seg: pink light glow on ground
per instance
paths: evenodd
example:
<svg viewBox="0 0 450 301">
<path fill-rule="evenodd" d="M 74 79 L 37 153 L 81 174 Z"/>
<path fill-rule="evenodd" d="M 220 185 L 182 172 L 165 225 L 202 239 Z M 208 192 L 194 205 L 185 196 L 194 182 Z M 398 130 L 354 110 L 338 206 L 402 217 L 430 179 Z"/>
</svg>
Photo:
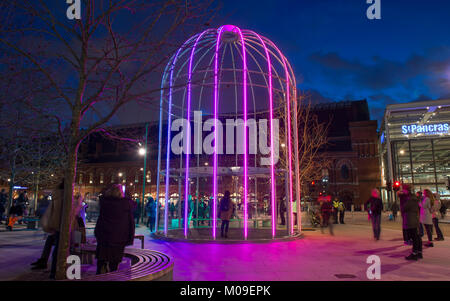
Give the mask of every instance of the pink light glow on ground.
<svg viewBox="0 0 450 301">
<path fill-rule="evenodd" d="M 190 243 L 158 241 L 148 238 L 148 227 L 139 227 L 135 233 L 145 235 L 145 248 L 166 253 L 174 259 L 174 281 L 201 281 L 205 280 L 230 281 L 243 281 L 247 280 L 272 281 L 282 280 L 289 281 L 311 280 L 349 281 L 347 280 L 367 281 L 366 271 L 369 266 L 366 262 L 367 257 L 373 254 L 381 257 L 381 280 L 422 281 L 430 281 L 435 280 L 448 281 L 450 274 L 450 240 L 436 242 L 434 248 L 424 248 L 424 259 L 417 262 L 408 262 L 404 258 L 411 250 L 411 246 L 403 245 L 400 217 L 396 222 L 388 221 L 388 215 L 383 213 L 381 241 L 373 241 L 371 226 L 367 220 L 367 213 L 354 213 L 346 212 L 345 225 L 335 225 L 335 236 L 330 236 L 327 231 L 323 234 L 319 231 L 305 231 L 303 239 L 286 242 L 224 244 L 215 242 L 207 243 Z M 3 231 L 0 236 L 0 281 L 11 280 L 30 271 L 29 263 L 35 261 L 41 254 L 44 243 L 42 231 L 25 231 L 26 225 L 17 225 L 24 230 L 8 232 Z M 450 234 L 450 219 L 446 218 L 447 224 L 440 224 L 445 236 Z M 356 279 L 337 279 L 334 274 L 354 274 Z M 95 223 L 88 223 L 88 237 L 92 237 Z M 134 248 L 140 248 L 140 240 L 135 240 Z"/>
</svg>

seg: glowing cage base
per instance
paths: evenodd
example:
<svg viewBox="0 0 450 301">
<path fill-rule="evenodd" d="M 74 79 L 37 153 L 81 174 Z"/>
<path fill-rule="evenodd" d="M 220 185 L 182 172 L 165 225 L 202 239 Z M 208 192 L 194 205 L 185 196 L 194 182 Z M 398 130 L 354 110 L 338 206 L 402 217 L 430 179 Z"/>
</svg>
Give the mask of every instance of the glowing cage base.
<svg viewBox="0 0 450 301">
<path fill-rule="evenodd" d="M 246 129 L 249 115 L 266 110 L 270 125 L 270 165 L 264 167 L 249 167 L 249 155 L 246 151 L 239 159 L 236 154 L 236 164 L 239 160 L 242 166 L 228 166 L 240 171 L 242 177 L 243 221 L 243 239 L 248 240 L 249 220 L 248 216 L 249 186 L 249 176 L 255 175 L 255 189 L 257 189 L 258 171 L 270 178 L 271 238 L 275 238 L 277 229 L 277 201 L 276 178 L 280 171 L 274 164 L 274 149 L 273 120 L 274 110 L 282 106 L 286 116 L 284 126 L 287 130 L 286 145 L 286 183 L 288 200 L 299 199 L 300 191 L 298 172 L 298 154 L 297 127 L 290 126 L 297 123 L 295 111 L 297 111 L 295 78 L 290 64 L 274 43 L 250 30 L 244 30 L 232 25 L 226 25 L 216 29 L 208 29 L 191 37 L 178 49 L 167 65 L 163 75 L 161 88 L 157 183 L 157 198 L 164 196 L 164 225 L 163 232 L 157 231 L 163 236 L 168 236 L 169 228 L 169 213 L 170 181 L 171 177 L 177 178 L 179 190 L 178 200 L 184 200 L 183 217 L 183 224 L 176 227 L 181 230 L 185 239 L 189 237 L 190 228 L 188 214 L 190 187 L 192 179 L 197 178 L 197 188 L 196 193 L 198 199 L 200 161 L 198 156 L 189 152 L 179 155 L 179 162 L 171 152 L 171 128 L 174 118 L 184 118 L 190 123 L 195 110 L 209 113 L 214 119 L 214 129 L 217 129 L 217 119 L 233 115 L 242 118 Z M 211 178 L 210 194 L 213 198 L 213 207 L 211 219 L 211 240 L 217 237 L 218 204 L 220 200 L 218 196 L 218 176 L 227 175 L 225 166 L 219 166 L 218 143 L 214 143 L 213 163 L 209 170 L 211 174 L 203 175 Z M 293 202 L 288 202 L 288 215 L 287 236 L 294 235 Z M 298 232 L 301 231 L 300 202 L 297 202 L 297 220 Z M 243 131 L 244 146 L 246 150 L 248 146 L 247 131 Z M 191 150 L 191 132 L 187 131 L 186 139 Z M 197 156 L 197 167 L 191 168 L 190 161 Z M 167 132 L 163 133 L 163 119 L 167 120 Z M 162 154 L 163 134 L 165 141 L 165 154 Z M 156 214 L 157 229 L 161 222 L 158 214 Z M 214 141 L 217 141 L 218 131 L 214 130 Z M 161 191 L 161 182 L 165 183 L 165 192 Z M 234 111 L 228 112 L 231 107 Z M 261 105 L 266 105 L 262 110 Z M 163 160 L 165 165 L 161 166 Z"/>
</svg>

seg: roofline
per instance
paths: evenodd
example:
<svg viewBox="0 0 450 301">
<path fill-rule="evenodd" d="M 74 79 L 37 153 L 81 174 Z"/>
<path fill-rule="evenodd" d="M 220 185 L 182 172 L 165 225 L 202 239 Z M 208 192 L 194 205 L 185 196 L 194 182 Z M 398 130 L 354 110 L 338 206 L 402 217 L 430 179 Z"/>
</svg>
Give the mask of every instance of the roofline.
<svg viewBox="0 0 450 301">
<path fill-rule="evenodd" d="M 387 105 L 386 109 L 386 113 L 387 112 L 405 109 L 412 109 L 425 108 L 433 106 L 450 106 L 450 99 L 444 99 L 440 100 L 432 100 L 404 103 Z"/>
</svg>

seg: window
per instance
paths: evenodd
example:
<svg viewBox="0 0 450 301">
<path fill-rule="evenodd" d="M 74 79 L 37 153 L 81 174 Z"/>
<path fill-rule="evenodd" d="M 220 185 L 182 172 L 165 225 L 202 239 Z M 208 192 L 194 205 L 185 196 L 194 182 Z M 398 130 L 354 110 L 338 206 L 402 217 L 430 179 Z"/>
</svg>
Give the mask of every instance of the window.
<svg viewBox="0 0 450 301">
<path fill-rule="evenodd" d="M 343 166 L 342 164 L 341 171 L 341 175 L 342 179 L 349 179 L 349 170 L 348 166 L 344 164 Z"/>
</svg>

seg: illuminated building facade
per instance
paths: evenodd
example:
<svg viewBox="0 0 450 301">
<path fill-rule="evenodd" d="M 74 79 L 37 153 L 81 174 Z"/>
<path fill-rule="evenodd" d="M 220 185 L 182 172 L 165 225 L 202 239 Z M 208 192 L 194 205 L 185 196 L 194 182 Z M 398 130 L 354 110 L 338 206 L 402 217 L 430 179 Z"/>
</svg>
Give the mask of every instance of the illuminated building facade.
<svg viewBox="0 0 450 301">
<path fill-rule="evenodd" d="M 383 171 L 381 179 L 384 187 L 388 188 L 396 181 L 411 184 L 415 191 L 429 189 L 434 193 L 438 192 L 442 200 L 450 200 L 450 193 L 448 186 L 448 180 L 450 176 L 450 100 L 437 100 L 435 101 L 426 101 L 389 105 L 386 109 L 382 126 L 380 139 L 382 155 L 381 165 Z M 384 189 L 385 202 L 391 202 L 395 197 L 391 191 Z"/>
</svg>

